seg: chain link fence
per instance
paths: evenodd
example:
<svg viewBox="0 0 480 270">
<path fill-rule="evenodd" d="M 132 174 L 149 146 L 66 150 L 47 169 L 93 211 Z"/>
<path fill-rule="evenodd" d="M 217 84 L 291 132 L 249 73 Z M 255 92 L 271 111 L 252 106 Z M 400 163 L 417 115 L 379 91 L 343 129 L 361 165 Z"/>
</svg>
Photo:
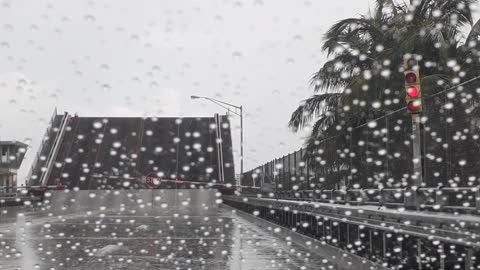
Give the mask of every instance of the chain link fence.
<svg viewBox="0 0 480 270">
<path fill-rule="evenodd" d="M 266 163 L 244 174 L 242 178 L 242 186 L 275 193 L 311 191 L 310 197 L 321 193 L 325 190 L 363 190 L 376 189 L 386 191 L 391 190 L 391 201 L 401 201 L 404 193 L 396 191 L 410 188 L 413 184 L 413 167 L 412 124 L 411 115 L 405 107 L 359 126 L 347 129 L 330 138 L 320 141 L 315 151 L 308 151 L 304 148 Z M 472 207 L 476 204 L 475 195 L 478 191 L 480 166 L 480 110 L 479 106 L 480 96 L 480 88 L 476 88 L 472 83 L 466 83 L 424 98 L 423 106 L 421 136 L 423 175 L 422 189 L 426 190 L 424 202 L 428 204 L 453 204 L 459 207 Z M 443 194 L 450 192 L 451 196 L 438 199 L 439 190 L 443 190 Z M 342 200 L 347 196 L 345 191 Z"/>
</svg>

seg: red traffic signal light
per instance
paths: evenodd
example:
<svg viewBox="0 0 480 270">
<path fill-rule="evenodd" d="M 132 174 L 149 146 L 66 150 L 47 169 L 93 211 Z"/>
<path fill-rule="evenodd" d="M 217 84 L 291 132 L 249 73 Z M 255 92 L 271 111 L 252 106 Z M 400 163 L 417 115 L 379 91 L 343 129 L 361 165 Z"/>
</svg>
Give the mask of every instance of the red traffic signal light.
<svg viewBox="0 0 480 270">
<path fill-rule="evenodd" d="M 421 105 L 422 105 L 420 100 L 412 100 L 407 103 L 407 107 L 410 112 L 415 113 L 413 112 L 417 112 L 421 109 Z"/>
<path fill-rule="evenodd" d="M 405 81 L 409 84 L 413 84 L 417 83 L 417 75 L 413 72 L 409 72 L 407 73 L 406 73 L 405 77 Z"/>
<path fill-rule="evenodd" d="M 407 93 L 408 97 L 415 98 L 419 97 L 419 92 L 418 88 L 413 86 L 414 87 L 410 87 L 407 89 Z"/>
</svg>

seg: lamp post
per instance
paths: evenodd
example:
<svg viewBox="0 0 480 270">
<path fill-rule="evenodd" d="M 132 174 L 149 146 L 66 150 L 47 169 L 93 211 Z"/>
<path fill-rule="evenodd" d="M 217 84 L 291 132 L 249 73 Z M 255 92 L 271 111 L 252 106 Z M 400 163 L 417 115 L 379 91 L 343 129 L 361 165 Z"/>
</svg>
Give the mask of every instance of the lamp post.
<svg viewBox="0 0 480 270">
<path fill-rule="evenodd" d="M 197 96 L 193 95 L 192 94 L 191 99 L 203 99 L 208 100 L 226 109 L 228 110 L 226 111 L 231 111 L 229 107 L 231 107 L 239 110 L 240 113 L 235 112 L 237 111 L 232 111 L 235 114 L 240 117 L 240 159 L 241 163 L 240 168 L 241 166 L 240 173 L 240 186 L 241 184 L 241 180 L 243 173 L 243 121 L 243 108 L 244 107 L 235 105 L 209 97 Z"/>
</svg>

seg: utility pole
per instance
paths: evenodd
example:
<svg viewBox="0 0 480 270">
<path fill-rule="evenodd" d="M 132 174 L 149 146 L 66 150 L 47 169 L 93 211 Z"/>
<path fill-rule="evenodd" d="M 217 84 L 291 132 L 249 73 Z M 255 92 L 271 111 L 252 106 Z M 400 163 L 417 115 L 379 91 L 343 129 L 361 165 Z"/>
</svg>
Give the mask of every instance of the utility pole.
<svg viewBox="0 0 480 270">
<path fill-rule="evenodd" d="M 240 137 L 241 135 L 240 142 L 240 160 L 241 164 L 240 181 L 239 186 L 241 185 L 241 181 L 243 176 L 244 168 L 244 163 L 243 144 L 243 106 L 239 106 L 240 114 Z"/>
<path fill-rule="evenodd" d="M 420 187 L 423 182 L 423 175 L 421 151 L 421 119 L 420 114 L 412 114 L 412 131 L 413 153 L 413 171 L 414 173 L 412 177 L 413 179 L 412 183 L 417 187 Z"/>
<path fill-rule="evenodd" d="M 244 171 L 244 162 L 243 141 L 244 141 L 243 134 L 244 133 L 243 128 L 243 106 L 239 106 L 209 97 L 197 96 L 193 95 L 192 94 L 191 99 L 203 99 L 208 100 L 216 104 L 221 107 L 225 108 L 229 112 L 231 112 L 236 115 L 240 117 L 240 176 L 239 183 L 235 184 L 240 188 Z M 231 111 L 229 107 L 240 110 L 238 114 L 236 110 L 232 111 Z"/>
</svg>

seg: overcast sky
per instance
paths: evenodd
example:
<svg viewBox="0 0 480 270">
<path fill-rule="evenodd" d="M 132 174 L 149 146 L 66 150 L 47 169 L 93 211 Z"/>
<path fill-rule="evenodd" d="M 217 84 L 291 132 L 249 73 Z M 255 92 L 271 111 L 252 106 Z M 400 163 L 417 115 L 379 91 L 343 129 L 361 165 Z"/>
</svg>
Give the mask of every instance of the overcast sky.
<svg viewBox="0 0 480 270">
<path fill-rule="evenodd" d="M 292 133 L 287 126 L 290 114 L 302 100 L 310 95 L 309 79 L 326 58 L 321 50 L 322 36 L 331 24 L 341 19 L 365 13 L 374 6 L 370 0 L 303 1 L 299 0 L 259 0 L 237 1 L 216 0 L 180 1 L 138 1 L 77 1 L 9 0 L 0 2 L 0 139 L 26 141 L 31 145 L 19 175 L 22 184 L 54 108 L 83 116 L 211 116 L 216 112 L 225 113 L 223 109 L 211 103 L 189 99 L 192 94 L 212 97 L 243 106 L 245 110 L 245 168 L 250 169 L 265 162 L 298 149 L 302 144 L 302 135 Z M 238 119 L 234 118 L 234 147 L 238 151 L 239 129 Z"/>
</svg>

